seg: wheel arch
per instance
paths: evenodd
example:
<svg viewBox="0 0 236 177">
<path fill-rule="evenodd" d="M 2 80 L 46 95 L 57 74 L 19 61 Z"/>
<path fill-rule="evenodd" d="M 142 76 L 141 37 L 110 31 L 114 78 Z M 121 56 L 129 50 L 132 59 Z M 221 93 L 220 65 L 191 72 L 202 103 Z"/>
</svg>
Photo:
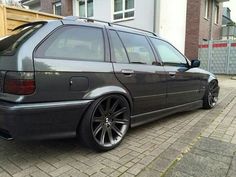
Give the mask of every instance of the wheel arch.
<svg viewBox="0 0 236 177">
<path fill-rule="evenodd" d="M 83 99 L 94 100 L 105 96 L 114 94 L 123 96 L 128 102 L 130 107 L 131 114 L 132 116 L 133 107 L 133 103 L 132 98 L 129 92 L 125 89 L 121 87 L 115 86 L 106 86 L 98 88 L 92 90 L 85 95 L 84 95 Z M 77 128 L 78 129 L 86 112 L 89 109 L 90 105 L 89 105 L 83 113 L 81 117 L 82 117 L 78 123 Z M 78 130 L 77 131 L 78 133 Z"/>
<path fill-rule="evenodd" d="M 92 90 L 83 96 L 83 99 L 94 100 L 95 100 L 101 97 L 108 95 L 114 94 L 118 94 L 124 96 L 127 100 L 129 104 L 131 112 L 132 114 L 133 107 L 133 103 L 132 98 L 129 92 L 125 89 L 121 87 L 117 86 L 106 86 L 98 88 L 97 88 L 93 90 Z"/>
</svg>

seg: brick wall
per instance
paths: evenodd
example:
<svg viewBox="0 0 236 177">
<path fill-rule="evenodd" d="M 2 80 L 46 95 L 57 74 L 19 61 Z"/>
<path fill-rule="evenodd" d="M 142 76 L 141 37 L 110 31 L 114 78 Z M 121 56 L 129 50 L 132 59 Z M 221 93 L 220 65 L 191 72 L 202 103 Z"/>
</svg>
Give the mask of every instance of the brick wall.
<svg viewBox="0 0 236 177">
<path fill-rule="evenodd" d="M 188 0 L 187 3 L 187 7 L 186 26 L 186 34 L 185 51 L 185 55 L 190 59 L 195 59 L 198 54 L 198 50 L 197 52 L 196 48 L 198 45 L 199 34 L 200 16 L 199 16 L 201 8 L 200 4 L 201 2 L 197 0 Z"/>
<path fill-rule="evenodd" d="M 198 58 L 198 46 L 203 40 L 204 39 L 209 40 L 210 38 L 209 33 L 211 26 L 211 19 L 210 21 L 211 15 L 208 20 L 205 17 L 205 0 L 188 0 L 187 9 L 187 17 L 186 32 L 186 36 L 185 55 L 190 59 L 194 59 Z M 223 5 L 221 2 L 219 5 L 219 24 L 214 24 L 213 24 L 212 35 L 212 39 L 216 39 L 214 40 L 220 39 L 221 33 L 222 17 L 223 9 Z M 212 14 L 211 10 L 212 8 L 210 6 L 210 10 L 209 14 Z M 214 23 L 214 13 L 212 17 L 213 22 Z"/>
<path fill-rule="evenodd" d="M 41 0 L 41 11 L 43 12 L 52 13 L 53 15 L 53 3 L 57 2 L 61 2 L 62 6 L 62 16 L 69 16 L 73 15 L 72 6 L 72 0 L 63 0 L 59 1 L 53 0 Z"/>
</svg>

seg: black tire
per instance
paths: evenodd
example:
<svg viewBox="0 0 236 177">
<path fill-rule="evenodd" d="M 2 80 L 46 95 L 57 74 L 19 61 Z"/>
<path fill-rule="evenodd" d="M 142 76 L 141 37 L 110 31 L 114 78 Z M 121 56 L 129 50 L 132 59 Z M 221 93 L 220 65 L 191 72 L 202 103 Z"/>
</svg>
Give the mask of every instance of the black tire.
<svg viewBox="0 0 236 177">
<path fill-rule="evenodd" d="M 206 109 L 213 109 L 211 108 L 215 107 L 216 104 L 218 100 L 218 96 L 219 88 L 217 80 L 212 80 L 214 81 L 211 81 L 207 87 L 203 100 L 203 108 Z"/>
<path fill-rule="evenodd" d="M 130 111 L 129 104 L 123 96 L 119 95 L 109 95 L 95 100 L 86 112 L 79 127 L 78 128 L 79 136 L 82 142 L 88 147 L 93 149 L 97 151 L 107 151 L 112 149 L 116 147 L 120 144 L 127 132 L 129 128 L 130 124 Z"/>
</svg>

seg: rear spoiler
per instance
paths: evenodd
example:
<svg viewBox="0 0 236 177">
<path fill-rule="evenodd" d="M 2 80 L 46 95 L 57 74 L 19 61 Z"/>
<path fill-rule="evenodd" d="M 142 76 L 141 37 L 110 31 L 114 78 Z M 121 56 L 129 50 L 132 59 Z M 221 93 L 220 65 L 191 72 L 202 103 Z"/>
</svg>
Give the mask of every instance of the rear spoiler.
<svg viewBox="0 0 236 177">
<path fill-rule="evenodd" d="M 13 31 L 23 28 L 34 25 L 43 24 L 49 23 L 46 21 L 35 21 L 37 22 L 32 22 L 21 25 L 17 27 L 12 30 Z"/>
</svg>

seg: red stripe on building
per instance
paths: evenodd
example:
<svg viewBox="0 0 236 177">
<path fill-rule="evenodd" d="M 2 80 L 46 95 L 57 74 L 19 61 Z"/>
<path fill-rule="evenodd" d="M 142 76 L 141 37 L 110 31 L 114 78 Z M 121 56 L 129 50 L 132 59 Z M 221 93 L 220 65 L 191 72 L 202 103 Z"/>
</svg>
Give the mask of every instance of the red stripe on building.
<svg viewBox="0 0 236 177">
<path fill-rule="evenodd" d="M 205 45 L 199 45 L 199 48 L 208 48 L 210 46 L 207 44 L 203 44 Z"/>
<path fill-rule="evenodd" d="M 236 43 L 232 43 L 231 45 L 232 47 L 236 47 Z"/>
<path fill-rule="evenodd" d="M 216 44 L 213 44 L 213 48 L 216 48 L 227 47 L 227 43 L 220 43 Z"/>
</svg>

